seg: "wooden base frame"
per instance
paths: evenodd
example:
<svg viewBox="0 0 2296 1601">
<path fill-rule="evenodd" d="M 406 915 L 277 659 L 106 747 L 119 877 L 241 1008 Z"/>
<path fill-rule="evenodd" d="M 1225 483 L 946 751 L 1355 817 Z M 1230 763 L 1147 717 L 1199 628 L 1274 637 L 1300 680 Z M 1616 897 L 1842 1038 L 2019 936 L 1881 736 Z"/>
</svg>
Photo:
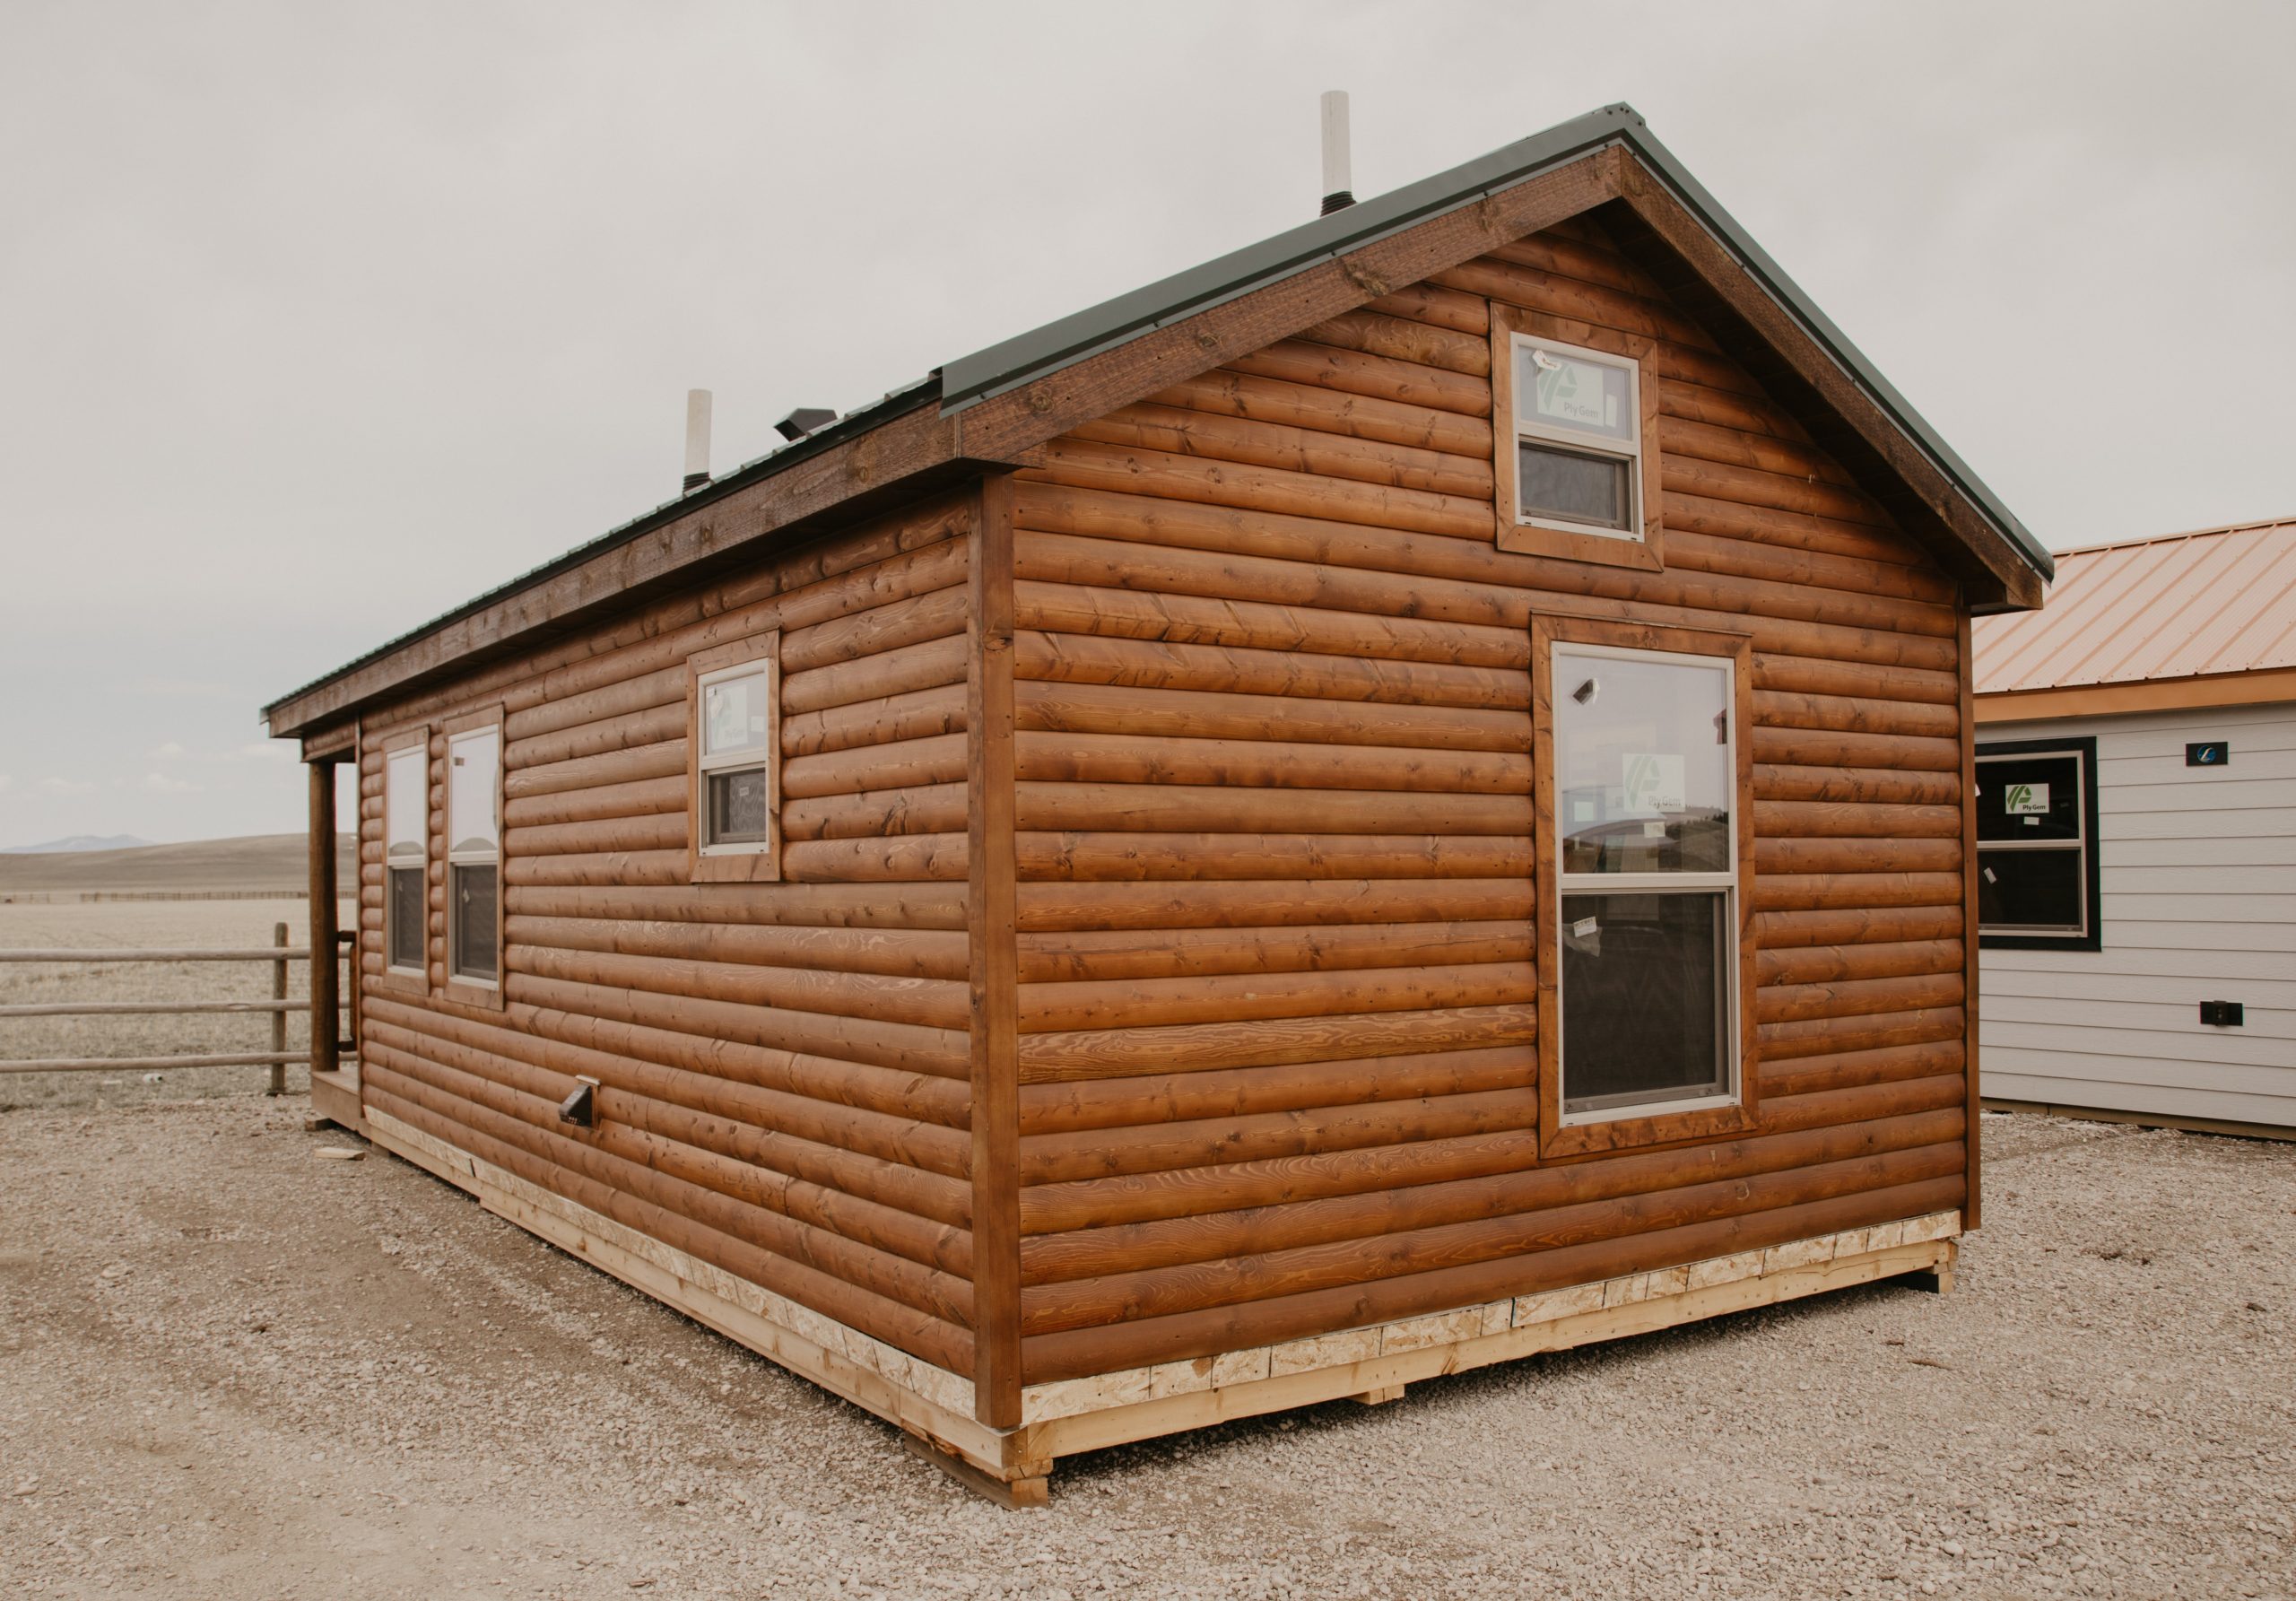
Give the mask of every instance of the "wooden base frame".
<svg viewBox="0 0 2296 1601">
<path fill-rule="evenodd" d="M 1957 1210 L 1422 1318 L 1187 1362 L 1027 1388 L 1020 1427 L 999 1431 L 976 1421 L 970 1381 L 909 1357 L 474 1158 L 378 1111 L 365 1111 L 363 1134 L 377 1144 L 472 1193 L 484 1207 L 901 1429 L 914 1451 L 965 1487 L 1010 1508 L 1042 1507 L 1058 1457 L 1341 1398 L 1374 1405 L 1399 1400 L 1411 1383 L 1533 1354 L 1641 1334 L 1719 1315 L 1882 1280 L 1923 1275 L 1926 1288 L 1950 1291 L 1961 1218 Z"/>
</svg>

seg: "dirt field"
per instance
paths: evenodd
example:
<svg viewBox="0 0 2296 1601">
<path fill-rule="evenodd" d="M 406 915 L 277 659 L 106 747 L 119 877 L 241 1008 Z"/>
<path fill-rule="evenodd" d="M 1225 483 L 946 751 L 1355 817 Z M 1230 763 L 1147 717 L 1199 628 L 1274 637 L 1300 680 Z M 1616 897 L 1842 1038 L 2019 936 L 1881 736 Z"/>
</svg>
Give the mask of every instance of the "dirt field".
<svg viewBox="0 0 2296 1601">
<path fill-rule="evenodd" d="M 0 948 L 167 948 L 271 945 L 275 925 L 285 922 L 290 944 L 301 944 L 308 934 L 307 903 L 299 900 L 0 904 Z M 269 1046 L 269 1021 L 265 1014 L 130 1014 L 90 1018 L 0 1018 L 0 1061 L 83 1057 L 127 1057 L 265 1050 Z M 66 965 L 0 962 L 0 1004 L 40 1002 L 268 999 L 274 970 L 265 962 L 201 962 Z M 260 1091 L 268 1070 L 255 1066 L 168 1073 L 154 1082 L 140 1072 L 0 1075 L 0 1106 L 95 1106 Z M 287 1049 L 307 1049 L 307 1019 L 291 1013 L 287 1024 Z M 308 996 L 308 971 L 299 964 L 290 969 L 290 998 Z M 286 1079 L 291 1091 L 304 1086 L 303 1070 L 291 1066 Z M 340 915 L 349 920 L 355 910 L 346 901 Z"/>
<path fill-rule="evenodd" d="M 178 892 L 224 892 L 300 891 L 308 884 L 307 834 L 299 833 L 239 837 L 112 850 L 22 854 L 0 852 L 0 900 L 17 892 L 161 891 Z M 341 884 L 356 883 L 355 840 L 346 833 L 338 837 L 338 873 Z"/>
<path fill-rule="evenodd" d="M 342 1162 L 314 1154 L 350 1136 L 304 1132 L 301 1102 L 230 1100 L 6 1113 L 0 1131 L 0 1592 L 166 1597 L 1057 1596 L 1310 1597 L 2285 1596 L 2296 1591 L 2296 1146 L 2032 1119 L 1988 1118 L 1992 1207 L 1951 1298 L 1888 1285 L 1422 1386 L 1378 1411 L 1343 1404 L 1064 1463 L 1048 1512 L 1008 1514 L 972 1499 L 901 1451 L 892 1431 L 509 1227 L 439 1181 L 380 1153 Z"/>
</svg>

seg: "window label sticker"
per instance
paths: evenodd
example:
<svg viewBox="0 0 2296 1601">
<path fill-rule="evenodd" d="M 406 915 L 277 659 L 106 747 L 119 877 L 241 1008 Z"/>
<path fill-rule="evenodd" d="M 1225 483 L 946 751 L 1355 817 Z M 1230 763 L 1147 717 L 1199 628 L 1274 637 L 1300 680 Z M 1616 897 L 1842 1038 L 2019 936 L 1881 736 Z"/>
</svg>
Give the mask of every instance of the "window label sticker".
<svg viewBox="0 0 2296 1601">
<path fill-rule="evenodd" d="M 1571 934 L 1576 938 L 1584 939 L 1591 937 L 1598 931 L 1598 918 L 1591 917 L 1576 920 L 1571 927 Z"/>
<path fill-rule="evenodd" d="M 1662 753 L 1626 753 L 1622 758 L 1622 798 L 1624 814 L 1630 817 L 1685 810 L 1686 763 L 1683 755 Z"/>
<path fill-rule="evenodd" d="M 2015 816 L 2046 816 L 2050 811 L 2050 788 L 2048 783 L 2013 783 L 2006 787 L 2005 792 L 2005 813 Z"/>
</svg>

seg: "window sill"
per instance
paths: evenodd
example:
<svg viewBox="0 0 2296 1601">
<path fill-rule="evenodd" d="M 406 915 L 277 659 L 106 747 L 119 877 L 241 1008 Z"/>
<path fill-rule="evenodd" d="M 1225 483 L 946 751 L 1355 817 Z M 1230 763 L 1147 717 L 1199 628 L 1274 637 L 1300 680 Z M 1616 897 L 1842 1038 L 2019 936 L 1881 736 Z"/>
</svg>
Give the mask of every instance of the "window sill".
<svg viewBox="0 0 2296 1601">
<path fill-rule="evenodd" d="M 474 1008 L 497 1011 L 506 1010 L 507 1003 L 501 984 L 457 977 L 449 977 L 444 988 L 443 997 L 450 1002 Z"/>
<path fill-rule="evenodd" d="M 1540 1143 L 1543 1161 L 1603 1155 L 1622 1151 L 1730 1136 L 1752 1132 L 1758 1125 L 1753 1111 L 1741 1101 L 1734 1101 L 1648 1116 L 1621 1116 L 1602 1120 L 1563 1124 L 1548 1131 Z"/>
<path fill-rule="evenodd" d="M 1498 549 L 1511 553 L 1649 571 L 1664 570 L 1660 551 L 1649 541 L 1564 530 L 1535 523 L 1520 523 L 1500 527 L 1497 537 Z"/>
<path fill-rule="evenodd" d="M 778 854 L 771 851 L 693 856 L 691 871 L 691 883 L 731 883 L 778 882 L 781 876 Z"/>
</svg>

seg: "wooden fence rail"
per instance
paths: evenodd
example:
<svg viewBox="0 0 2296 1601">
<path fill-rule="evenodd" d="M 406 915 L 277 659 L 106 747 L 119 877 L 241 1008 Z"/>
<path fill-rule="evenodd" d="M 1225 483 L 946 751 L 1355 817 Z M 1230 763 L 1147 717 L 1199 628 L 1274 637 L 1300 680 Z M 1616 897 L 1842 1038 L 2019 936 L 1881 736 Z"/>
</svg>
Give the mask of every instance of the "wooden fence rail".
<svg viewBox="0 0 2296 1601">
<path fill-rule="evenodd" d="M 0 961 L 76 965 L 133 962 L 153 963 L 211 961 L 268 962 L 273 968 L 271 999 L 211 1001 L 66 1001 L 0 1005 L 0 1019 L 65 1016 L 214 1014 L 245 1014 L 270 1018 L 268 1050 L 129 1057 L 74 1057 L 0 1060 L 0 1075 L 111 1071 L 161 1071 L 215 1066 L 261 1066 L 270 1067 L 269 1094 L 283 1092 L 285 1065 L 309 1060 L 309 1053 L 285 1049 L 286 1014 L 310 1012 L 310 1002 L 287 999 L 289 963 L 310 960 L 311 947 L 287 944 L 287 924 L 274 926 L 274 942 L 271 946 L 147 949 L 95 948 L 0 948 Z M 338 961 L 356 941 L 353 933 L 339 935 Z"/>
</svg>

